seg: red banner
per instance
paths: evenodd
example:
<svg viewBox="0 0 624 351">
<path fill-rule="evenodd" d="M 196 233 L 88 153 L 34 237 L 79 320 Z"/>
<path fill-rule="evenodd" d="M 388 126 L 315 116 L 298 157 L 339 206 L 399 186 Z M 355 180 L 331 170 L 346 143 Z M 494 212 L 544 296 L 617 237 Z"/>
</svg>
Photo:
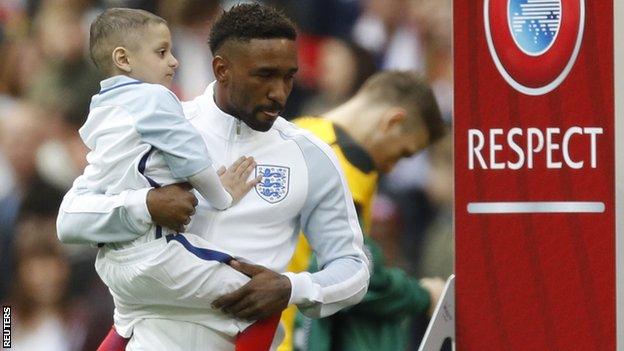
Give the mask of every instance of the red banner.
<svg viewBox="0 0 624 351">
<path fill-rule="evenodd" d="M 457 349 L 461 351 L 478 350 L 616 350 L 616 276 L 615 179 L 614 4 L 610 0 L 454 0 L 454 44 L 455 66 L 454 78 L 456 283 Z"/>
</svg>

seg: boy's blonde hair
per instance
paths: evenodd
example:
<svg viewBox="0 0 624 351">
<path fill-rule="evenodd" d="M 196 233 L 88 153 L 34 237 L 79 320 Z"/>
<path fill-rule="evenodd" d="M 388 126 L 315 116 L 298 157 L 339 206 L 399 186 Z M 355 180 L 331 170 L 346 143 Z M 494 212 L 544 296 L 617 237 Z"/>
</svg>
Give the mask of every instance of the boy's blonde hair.
<svg viewBox="0 0 624 351">
<path fill-rule="evenodd" d="M 107 75 L 111 74 L 113 70 L 112 52 L 117 47 L 125 47 L 131 49 L 137 48 L 140 44 L 142 32 L 148 25 L 159 24 L 168 24 L 163 18 L 144 10 L 123 8 L 112 8 L 106 10 L 95 19 L 91 25 L 90 30 L 90 42 L 89 48 L 91 58 L 97 67 Z"/>
</svg>

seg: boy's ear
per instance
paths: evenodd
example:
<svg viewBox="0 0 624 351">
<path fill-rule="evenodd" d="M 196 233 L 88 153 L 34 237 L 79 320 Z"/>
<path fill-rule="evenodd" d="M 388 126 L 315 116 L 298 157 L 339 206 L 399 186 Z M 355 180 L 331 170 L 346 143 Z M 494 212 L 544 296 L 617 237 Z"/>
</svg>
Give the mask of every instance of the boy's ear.
<svg viewBox="0 0 624 351">
<path fill-rule="evenodd" d="M 115 66 L 119 69 L 126 73 L 131 73 L 132 70 L 129 62 L 128 53 L 127 49 L 123 47 L 116 47 L 112 53 L 112 59 Z"/>
</svg>

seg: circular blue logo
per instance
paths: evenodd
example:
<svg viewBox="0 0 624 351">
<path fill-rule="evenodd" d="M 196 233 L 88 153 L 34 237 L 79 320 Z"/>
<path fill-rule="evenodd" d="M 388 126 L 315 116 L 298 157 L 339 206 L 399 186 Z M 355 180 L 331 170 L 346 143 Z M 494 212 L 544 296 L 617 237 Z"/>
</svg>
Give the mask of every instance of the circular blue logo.
<svg viewBox="0 0 624 351">
<path fill-rule="evenodd" d="M 546 52 L 554 43 L 560 28 L 562 11 L 561 0 L 508 0 L 508 22 L 512 36 L 518 48 L 528 55 L 533 56 L 538 56 Z"/>
</svg>

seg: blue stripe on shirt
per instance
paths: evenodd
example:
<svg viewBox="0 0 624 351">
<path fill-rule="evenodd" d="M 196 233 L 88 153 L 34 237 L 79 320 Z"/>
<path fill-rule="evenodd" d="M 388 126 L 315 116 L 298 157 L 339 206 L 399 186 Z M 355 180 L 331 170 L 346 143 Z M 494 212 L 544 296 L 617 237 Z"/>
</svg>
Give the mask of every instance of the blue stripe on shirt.
<svg viewBox="0 0 624 351">
<path fill-rule="evenodd" d="M 146 175 L 145 176 L 145 171 L 147 160 L 149 156 L 154 149 L 153 145 L 142 157 L 138 165 L 138 169 L 139 173 L 143 175 L 151 186 L 155 188 L 159 188 L 162 186 L 155 181 Z M 162 227 L 159 225 L 156 226 L 156 231 L 155 235 L 156 239 L 158 239 L 162 237 Z"/>
</svg>

